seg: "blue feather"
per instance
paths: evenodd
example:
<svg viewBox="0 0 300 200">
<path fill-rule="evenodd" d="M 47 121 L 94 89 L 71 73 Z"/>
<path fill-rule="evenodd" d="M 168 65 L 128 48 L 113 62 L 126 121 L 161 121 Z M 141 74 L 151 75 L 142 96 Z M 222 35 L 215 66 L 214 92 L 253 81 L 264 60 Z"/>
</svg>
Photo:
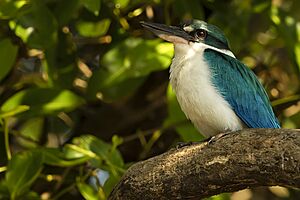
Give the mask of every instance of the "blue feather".
<svg viewBox="0 0 300 200">
<path fill-rule="evenodd" d="M 216 88 L 225 99 L 229 103 L 236 114 L 249 128 L 281 128 L 275 116 L 269 101 L 267 94 L 254 73 L 246 66 L 237 59 L 210 49 L 206 49 L 204 53 L 204 57 L 210 68 L 212 75 L 212 82 Z"/>
</svg>

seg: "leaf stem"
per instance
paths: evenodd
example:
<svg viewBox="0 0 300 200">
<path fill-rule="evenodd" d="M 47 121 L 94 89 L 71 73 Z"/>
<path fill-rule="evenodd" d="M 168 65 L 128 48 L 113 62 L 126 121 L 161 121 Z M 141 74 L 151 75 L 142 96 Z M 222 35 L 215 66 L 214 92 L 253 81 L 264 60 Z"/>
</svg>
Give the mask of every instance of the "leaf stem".
<svg viewBox="0 0 300 200">
<path fill-rule="evenodd" d="M 4 131 L 4 135 L 5 149 L 8 161 L 9 160 L 11 160 L 11 152 L 9 144 L 9 129 L 7 121 L 7 119 L 4 119 L 3 121 Z"/>
</svg>

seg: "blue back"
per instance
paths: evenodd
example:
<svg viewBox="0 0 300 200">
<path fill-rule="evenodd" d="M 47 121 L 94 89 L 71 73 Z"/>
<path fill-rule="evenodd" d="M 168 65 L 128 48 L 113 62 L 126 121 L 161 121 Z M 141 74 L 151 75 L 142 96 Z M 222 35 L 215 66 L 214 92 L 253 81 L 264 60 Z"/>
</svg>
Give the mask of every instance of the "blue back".
<svg viewBox="0 0 300 200">
<path fill-rule="evenodd" d="M 212 75 L 212 81 L 216 88 L 230 105 L 236 114 L 249 128 L 281 128 L 274 114 L 267 95 L 263 87 L 260 83 L 255 75 L 251 70 L 238 60 L 229 56 L 223 54 L 207 48 L 204 53 L 204 57 L 210 68 Z"/>
</svg>

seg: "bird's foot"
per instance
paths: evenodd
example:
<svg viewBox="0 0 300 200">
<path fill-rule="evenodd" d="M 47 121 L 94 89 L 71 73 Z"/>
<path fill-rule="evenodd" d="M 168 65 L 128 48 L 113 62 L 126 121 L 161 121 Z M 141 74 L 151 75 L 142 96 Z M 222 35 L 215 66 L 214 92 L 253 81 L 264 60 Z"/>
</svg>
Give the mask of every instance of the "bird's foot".
<svg viewBox="0 0 300 200">
<path fill-rule="evenodd" d="M 176 149 L 180 149 L 180 148 L 192 145 L 202 143 L 200 142 L 178 142 L 176 146 Z"/>
<path fill-rule="evenodd" d="M 228 135 L 229 132 L 223 132 L 225 133 L 221 133 L 217 135 L 210 137 L 205 140 L 205 143 L 206 141 L 208 145 L 209 145 L 215 142 L 225 136 Z"/>
<path fill-rule="evenodd" d="M 210 145 L 223 137 L 230 133 L 231 132 L 223 132 L 225 133 L 221 133 L 217 135 L 213 136 L 210 137 L 198 142 L 178 142 L 176 146 L 176 149 L 180 149 L 180 148 L 193 145 L 203 143 L 207 143 L 207 145 Z"/>
</svg>

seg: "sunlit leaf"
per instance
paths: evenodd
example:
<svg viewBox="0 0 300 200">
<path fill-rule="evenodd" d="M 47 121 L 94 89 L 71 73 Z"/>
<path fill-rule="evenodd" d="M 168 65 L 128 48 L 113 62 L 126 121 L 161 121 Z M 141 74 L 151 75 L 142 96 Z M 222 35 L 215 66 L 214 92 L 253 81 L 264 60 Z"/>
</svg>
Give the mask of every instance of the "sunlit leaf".
<svg viewBox="0 0 300 200">
<path fill-rule="evenodd" d="M 12 0 L 10 1 L 0 1 L 0 19 L 6 19 L 14 17 L 19 13 L 21 8 L 29 2 L 25 0 L 16 0 L 12 1 Z"/>
<path fill-rule="evenodd" d="M 26 105 L 21 105 L 17 106 L 11 109 L 12 110 L 0 111 L 0 118 L 5 118 L 17 115 L 18 114 L 26 111 L 30 109 L 30 107 Z"/>
<path fill-rule="evenodd" d="M 260 1 L 255 5 L 253 7 L 254 12 L 260 13 L 265 10 L 269 8 L 271 3 L 270 1 L 260 2 Z"/>
<path fill-rule="evenodd" d="M 1 63 L 0 72 L 0 80 L 2 80 L 8 73 L 12 68 L 16 58 L 18 50 L 18 46 L 14 45 L 10 40 L 11 39 L 2 39 L 4 40 L 0 40 L 0 59 Z"/>
<path fill-rule="evenodd" d="M 294 129 L 296 129 L 300 127 L 300 113 L 299 111 L 294 114 L 290 116 L 284 120 L 283 119 L 282 126 L 283 128 Z"/>
<path fill-rule="evenodd" d="M 147 75 L 151 72 L 168 68 L 171 62 L 171 59 L 173 55 L 173 45 L 169 43 L 161 43 L 160 40 L 150 40 L 146 41 L 138 38 L 129 38 L 105 54 L 101 62 L 101 63 L 106 70 L 108 70 L 109 76 L 104 81 L 104 85 L 109 85 L 127 78 L 131 78 L 143 76 Z"/>
<path fill-rule="evenodd" d="M 17 197 L 22 195 L 28 191 L 31 185 L 36 179 L 40 173 L 42 169 L 43 159 L 43 155 L 41 152 L 35 151 L 28 151 L 26 152 L 20 153 L 13 156 L 11 161 L 9 162 L 6 174 L 5 175 L 5 182 L 7 186 L 10 193 L 11 198 L 14 199 Z"/>
<path fill-rule="evenodd" d="M 30 107 L 30 109 L 22 114 L 31 115 L 50 114 L 62 111 L 70 111 L 76 108 L 84 103 L 84 100 L 80 97 L 72 92 L 67 90 L 63 90 L 46 88 L 33 88 L 31 89 L 27 89 L 19 92 L 14 95 L 10 98 L 2 105 L 1 110 L 3 112 L 7 112 L 16 108 L 21 105 L 26 105 Z"/>
<path fill-rule="evenodd" d="M 41 148 L 40 150 L 43 154 L 45 159 L 45 163 L 52 166 L 68 167 L 77 165 L 82 164 L 89 160 L 90 158 L 82 154 L 78 155 L 80 154 L 78 152 L 71 153 L 70 150 L 63 151 L 63 152 L 58 149 L 54 148 Z"/>
<path fill-rule="evenodd" d="M 9 25 L 12 30 L 14 30 L 15 34 L 22 39 L 22 41 L 26 43 L 28 39 L 28 38 L 33 31 L 34 30 L 33 27 L 26 27 L 26 28 L 21 25 L 17 24 L 15 21 L 11 21 L 10 20 Z"/>
<path fill-rule="evenodd" d="M 92 152 L 96 154 L 101 160 L 105 160 L 108 165 L 113 168 L 116 168 L 116 170 L 122 170 L 124 163 L 122 157 L 120 153 L 117 149 L 112 148 L 112 145 L 108 144 L 92 135 L 84 135 L 79 137 L 78 137 L 73 140 L 73 143 L 77 145 L 77 146 Z M 101 162 L 94 161 L 95 167 L 101 167 Z"/>
<path fill-rule="evenodd" d="M 169 67 L 173 53 L 173 45 L 169 43 L 163 43 L 159 40 L 150 40 L 146 41 L 139 38 L 129 38 L 106 53 L 101 61 L 102 66 L 99 70 L 94 72 L 89 83 L 88 89 L 88 93 L 90 97 L 96 96 L 97 92 L 102 92 L 104 99 L 113 99 L 128 94 L 128 91 L 132 92 L 141 84 L 146 76 L 151 72 L 165 69 Z"/>
<path fill-rule="evenodd" d="M 123 139 L 118 136 L 119 135 L 114 135 L 112 138 L 112 144 L 114 149 L 118 146 L 122 144 L 123 143 Z"/>
<path fill-rule="evenodd" d="M 97 193 L 92 186 L 89 185 L 83 182 L 79 181 L 77 181 L 77 187 L 79 190 L 79 191 L 83 197 L 87 200 L 99 200 Z"/>
<path fill-rule="evenodd" d="M 21 125 L 19 132 L 19 135 L 23 137 L 17 137 L 19 143 L 24 147 L 29 148 L 37 147 L 37 143 L 38 143 L 42 135 L 43 131 L 44 119 L 40 117 L 41 118 L 34 118 L 28 119 L 25 123 Z"/>
<path fill-rule="evenodd" d="M 230 199 L 230 194 L 228 193 L 225 193 L 217 195 L 207 198 L 203 199 L 205 200 L 230 200 L 231 198 Z"/>
<path fill-rule="evenodd" d="M 98 37 L 103 35 L 107 32 L 111 22 L 110 19 L 104 19 L 102 20 L 98 22 L 97 22 L 79 21 L 76 25 L 76 27 L 80 35 L 86 37 Z"/>
</svg>

